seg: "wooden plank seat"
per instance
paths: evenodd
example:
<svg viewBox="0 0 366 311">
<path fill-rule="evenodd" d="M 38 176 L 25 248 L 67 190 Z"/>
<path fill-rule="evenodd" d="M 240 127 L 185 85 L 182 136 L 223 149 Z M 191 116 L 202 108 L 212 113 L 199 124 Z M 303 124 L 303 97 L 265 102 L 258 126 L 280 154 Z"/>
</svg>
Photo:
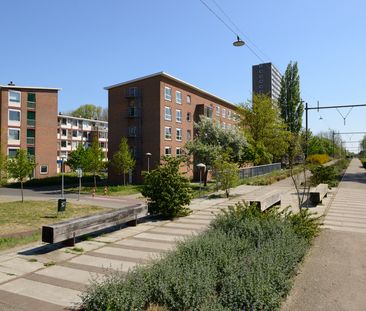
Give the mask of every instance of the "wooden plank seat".
<svg viewBox="0 0 366 311">
<path fill-rule="evenodd" d="M 138 204 L 136 205 L 130 206 L 106 212 L 99 213 L 92 215 L 85 216 L 48 225 L 42 226 L 42 241 L 48 243 L 54 243 L 63 242 L 68 245 L 75 245 L 75 238 L 83 235 L 126 223 L 132 226 L 136 226 L 138 219 L 147 215 L 147 204 Z"/>
<path fill-rule="evenodd" d="M 311 188 L 309 193 L 310 195 L 310 200 L 313 204 L 317 204 L 321 202 L 322 202 L 323 198 L 327 196 L 328 190 L 328 184 L 320 184 L 314 188 Z"/>
<path fill-rule="evenodd" d="M 263 211 L 273 206 L 281 203 L 281 195 L 283 191 L 279 190 L 270 190 L 270 191 L 253 195 L 252 196 L 248 201 L 251 205 L 252 204 L 256 203 L 259 208 Z"/>
</svg>

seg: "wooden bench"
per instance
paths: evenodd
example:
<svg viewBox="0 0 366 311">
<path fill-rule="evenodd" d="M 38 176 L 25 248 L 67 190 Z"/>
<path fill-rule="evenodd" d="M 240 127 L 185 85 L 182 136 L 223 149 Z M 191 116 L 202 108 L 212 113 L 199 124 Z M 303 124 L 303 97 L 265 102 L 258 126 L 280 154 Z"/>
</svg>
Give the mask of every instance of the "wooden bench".
<svg viewBox="0 0 366 311">
<path fill-rule="evenodd" d="M 271 191 L 263 193 L 261 193 L 257 195 L 253 198 L 249 200 L 249 203 L 252 204 L 256 203 L 259 208 L 263 211 L 277 204 L 281 204 L 281 197 L 282 191 L 278 190 L 271 190 Z"/>
<path fill-rule="evenodd" d="M 75 243 L 75 238 L 83 235 L 126 223 L 132 226 L 137 226 L 137 219 L 147 215 L 147 204 L 138 204 L 132 206 L 87 216 L 76 218 L 45 226 L 42 227 L 42 241 L 48 243 L 53 243 L 64 242 L 65 244 L 73 246 Z"/>
<path fill-rule="evenodd" d="M 328 189 L 328 185 L 326 184 L 320 184 L 314 188 L 310 189 L 310 193 L 309 191 L 310 196 L 310 200 L 313 204 L 317 204 L 323 201 L 322 200 L 322 199 L 327 196 Z"/>
</svg>

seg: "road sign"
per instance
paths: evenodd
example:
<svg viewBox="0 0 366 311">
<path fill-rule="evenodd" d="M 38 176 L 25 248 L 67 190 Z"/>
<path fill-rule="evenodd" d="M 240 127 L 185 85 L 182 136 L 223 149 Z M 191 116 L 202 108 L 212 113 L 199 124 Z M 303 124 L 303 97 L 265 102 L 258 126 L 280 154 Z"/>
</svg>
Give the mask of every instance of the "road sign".
<svg viewBox="0 0 366 311">
<path fill-rule="evenodd" d="M 83 176 L 83 172 L 82 169 L 78 168 L 77 170 L 76 168 L 77 177 L 80 178 Z"/>
</svg>

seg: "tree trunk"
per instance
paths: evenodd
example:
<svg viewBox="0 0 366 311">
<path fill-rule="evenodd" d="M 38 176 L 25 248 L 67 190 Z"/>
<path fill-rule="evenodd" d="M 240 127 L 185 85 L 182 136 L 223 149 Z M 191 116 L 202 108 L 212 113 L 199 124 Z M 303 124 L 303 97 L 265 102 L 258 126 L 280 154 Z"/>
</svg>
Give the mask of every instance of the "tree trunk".
<svg viewBox="0 0 366 311">
<path fill-rule="evenodd" d="M 24 201 L 23 187 L 23 181 L 21 181 L 21 192 L 22 204 Z"/>
<path fill-rule="evenodd" d="M 126 185 L 126 174 L 124 171 L 123 176 L 123 183 L 125 187 Z"/>
<path fill-rule="evenodd" d="M 96 175 L 94 172 L 94 188 L 96 189 L 97 188 L 96 181 Z"/>
<path fill-rule="evenodd" d="M 226 197 L 229 198 L 229 189 L 227 189 L 225 190 L 226 194 Z"/>
</svg>

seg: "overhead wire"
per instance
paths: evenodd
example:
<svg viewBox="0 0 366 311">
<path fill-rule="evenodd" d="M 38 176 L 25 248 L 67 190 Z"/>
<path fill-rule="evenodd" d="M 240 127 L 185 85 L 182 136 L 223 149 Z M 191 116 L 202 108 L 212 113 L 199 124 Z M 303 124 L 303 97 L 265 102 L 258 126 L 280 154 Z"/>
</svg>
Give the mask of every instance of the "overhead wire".
<svg viewBox="0 0 366 311">
<path fill-rule="evenodd" d="M 238 32 L 237 32 L 231 27 L 207 4 L 204 0 L 199 0 L 213 15 L 225 25 L 227 29 L 233 33 L 234 35 L 238 36 Z M 244 45 L 262 62 L 266 62 L 247 44 Z M 241 31 L 240 33 L 242 33 Z"/>
</svg>

